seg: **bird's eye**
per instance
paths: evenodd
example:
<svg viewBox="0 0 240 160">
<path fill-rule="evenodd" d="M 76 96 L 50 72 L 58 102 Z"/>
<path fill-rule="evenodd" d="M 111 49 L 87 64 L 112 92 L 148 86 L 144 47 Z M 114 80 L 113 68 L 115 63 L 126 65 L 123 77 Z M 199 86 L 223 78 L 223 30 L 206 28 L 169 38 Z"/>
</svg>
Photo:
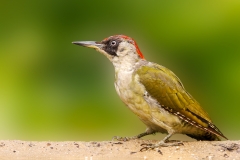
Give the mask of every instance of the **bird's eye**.
<svg viewBox="0 0 240 160">
<path fill-rule="evenodd" d="M 112 46 L 114 46 L 118 43 L 115 41 L 111 41 L 110 44 Z"/>
</svg>

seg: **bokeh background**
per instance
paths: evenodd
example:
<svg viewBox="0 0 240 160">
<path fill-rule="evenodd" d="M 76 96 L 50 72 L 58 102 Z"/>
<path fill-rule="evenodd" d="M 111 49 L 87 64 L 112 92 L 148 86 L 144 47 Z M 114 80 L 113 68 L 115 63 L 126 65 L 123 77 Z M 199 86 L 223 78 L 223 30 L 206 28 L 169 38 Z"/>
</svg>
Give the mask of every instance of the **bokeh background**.
<svg viewBox="0 0 240 160">
<path fill-rule="evenodd" d="M 111 35 L 118 34 L 125 34 L 134 38 L 138 43 L 147 60 L 159 63 L 174 71 L 182 81 L 186 88 L 202 105 L 210 115 L 213 121 L 230 140 L 240 139 L 240 0 L 212 0 L 194 1 L 190 0 L 178 1 L 174 0 L 168 1 L 141 0 L 135 1 L 124 0 L 118 1 L 109 1 L 105 0 L 97 1 L 88 0 L 76 1 L 50 0 L 32 1 L 28 0 L 14 1 L 9 1 L 1 1 L 0 12 L 0 139 L 39 140 L 48 140 L 59 141 L 72 140 L 77 141 L 110 140 L 114 136 L 133 136 L 145 130 L 145 126 L 138 119 L 119 99 L 114 88 L 114 70 L 111 63 L 102 55 L 91 49 L 81 47 L 71 44 L 72 41 L 81 40 L 94 40 L 99 41 Z M 155 136 L 148 136 L 149 139 L 162 139 L 165 135 L 159 134 Z M 173 139 L 179 138 L 176 135 Z"/>
</svg>

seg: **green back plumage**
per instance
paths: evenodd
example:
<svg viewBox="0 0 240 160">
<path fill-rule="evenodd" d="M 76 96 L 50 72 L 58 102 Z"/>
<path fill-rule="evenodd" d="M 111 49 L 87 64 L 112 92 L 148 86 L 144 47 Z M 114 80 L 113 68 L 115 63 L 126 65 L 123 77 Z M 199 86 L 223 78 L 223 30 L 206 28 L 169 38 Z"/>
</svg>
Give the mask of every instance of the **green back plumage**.
<svg viewBox="0 0 240 160">
<path fill-rule="evenodd" d="M 171 111 L 176 114 L 183 115 L 182 118 L 186 117 L 189 119 L 189 123 L 194 121 L 194 125 L 202 126 L 201 130 L 202 129 L 208 129 L 208 131 L 219 136 L 226 138 L 219 130 L 216 126 L 212 124 L 210 118 L 200 105 L 185 89 L 179 78 L 170 70 L 160 65 L 156 64 L 152 64 L 151 66 L 143 66 L 138 69 L 136 73 L 139 75 L 139 80 L 144 86 L 149 94 L 158 101 L 160 105 L 165 106 L 168 111 Z"/>
</svg>

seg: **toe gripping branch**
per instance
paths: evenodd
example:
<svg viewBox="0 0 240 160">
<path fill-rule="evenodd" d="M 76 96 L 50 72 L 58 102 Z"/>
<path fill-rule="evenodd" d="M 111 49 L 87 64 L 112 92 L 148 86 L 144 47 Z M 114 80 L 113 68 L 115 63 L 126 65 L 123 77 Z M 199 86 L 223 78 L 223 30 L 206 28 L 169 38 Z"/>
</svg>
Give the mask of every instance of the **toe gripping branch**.
<svg viewBox="0 0 240 160">
<path fill-rule="evenodd" d="M 137 139 L 139 139 L 145 136 L 156 133 L 154 132 L 145 132 L 141 133 L 135 136 L 131 137 L 123 137 L 115 136 L 111 139 L 114 140 L 123 141 L 127 141 Z"/>
<path fill-rule="evenodd" d="M 162 140 L 156 144 L 148 144 L 144 143 L 140 145 L 144 148 L 141 148 L 140 150 L 141 152 L 146 151 L 150 149 L 154 149 L 160 147 L 164 147 L 175 146 L 179 146 L 184 144 L 181 142 L 175 142 L 167 143 L 169 138 L 175 133 L 171 133 L 169 134 Z"/>
</svg>

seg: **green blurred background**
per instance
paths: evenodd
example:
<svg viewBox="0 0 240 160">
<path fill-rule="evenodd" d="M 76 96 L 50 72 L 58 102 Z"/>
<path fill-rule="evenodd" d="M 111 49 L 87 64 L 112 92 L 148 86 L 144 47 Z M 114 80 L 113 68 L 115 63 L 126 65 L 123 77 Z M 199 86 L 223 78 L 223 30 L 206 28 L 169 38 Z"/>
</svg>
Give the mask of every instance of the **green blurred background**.
<svg viewBox="0 0 240 160">
<path fill-rule="evenodd" d="M 114 71 L 111 63 L 102 55 L 91 49 L 84 48 L 71 44 L 72 41 L 81 40 L 94 40 L 99 41 L 111 35 L 118 34 L 125 34 L 134 38 L 138 43 L 147 60 L 159 63 L 174 71 L 182 81 L 186 88 L 202 105 L 210 115 L 213 121 L 230 140 L 240 139 L 240 30 L 240 0 L 212 0 L 194 1 L 190 0 L 178 1 L 171 0 L 167 1 L 142 0 L 134 1 L 125 0 L 117 1 L 108 1 L 104 0 L 98 1 L 76 1 L 50 0 L 32 1 L 28 0 L 14 1 L 9 1 L 1 1 L 0 10 L 0 128 L 0 139 L 41 140 L 52 140 L 56 141 L 71 140 L 109 140 L 114 136 L 132 136 L 144 131 L 145 127 L 142 123 L 119 99 L 114 88 Z M 155 136 L 148 136 L 147 139 L 160 139 L 166 135 L 159 134 Z"/>
</svg>

